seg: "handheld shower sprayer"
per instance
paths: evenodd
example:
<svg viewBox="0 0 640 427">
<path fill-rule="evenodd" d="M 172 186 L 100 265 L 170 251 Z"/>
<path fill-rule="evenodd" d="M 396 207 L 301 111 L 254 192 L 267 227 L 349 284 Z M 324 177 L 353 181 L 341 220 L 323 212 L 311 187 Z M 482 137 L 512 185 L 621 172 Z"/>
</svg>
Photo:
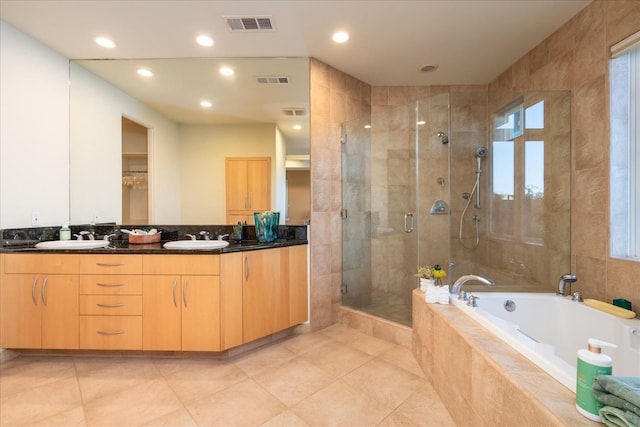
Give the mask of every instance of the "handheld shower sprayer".
<svg viewBox="0 0 640 427">
<path fill-rule="evenodd" d="M 475 154 L 477 166 L 476 173 L 478 174 L 482 172 L 481 167 L 482 159 L 486 157 L 487 155 L 487 149 L 484 147 L 478 147 L 475 152 Z"/>
<path fill-rule="evenodd" d="M 482 159 L 487 157 L 488 151 L 486 147 L 479 146 L 475 151 L 476 165 L 476 170 L 475 172 L 476 176 L 475 183 L 472 189 L 471 193 L 466 193 L 463 196 L 467 201 L 466 205 L 463 211 L 460 219 L 459 236 L 460 242 L 464 245 L 462 234 L 463 234 L 463 224 L 464 218 L 473 196 L 475 193 L 476 199 L 474 207 L 477 209 L 481 209 L 480 200 L 481 202 L 480 191 L 480 178 L 482 171 Z M 475 222 L 476 234 L 475 245 L 467 249 L 472 249 L 477 247 L 479 243 L 479 233 L 478 224 L 480 220 L 480 215 L 473 215 L 473 221 Z"/>
</svg>

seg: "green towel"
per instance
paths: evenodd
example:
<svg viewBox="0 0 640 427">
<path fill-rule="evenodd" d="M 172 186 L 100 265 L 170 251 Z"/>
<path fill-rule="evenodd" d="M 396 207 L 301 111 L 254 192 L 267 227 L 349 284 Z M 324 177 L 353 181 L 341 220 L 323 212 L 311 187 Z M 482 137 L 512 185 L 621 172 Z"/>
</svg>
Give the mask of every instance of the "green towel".
<svg viewBox="0 0 640 427">
<path fill-rule="evenodd" d="M 603 423 L 609 427 L 636 427 L 640 426 L 640 417 L 630 411 L 626 411 L 612 406 L 604 406 L 598 411 Z"/>
<path fill-rule="evenodd" d="M 634 413 L 636 416 L 640 417 L 640 377 L 622 377 L 606 375 L 595 376 L 592 388 L 592 392 L 595 398 L 606 406 L 610 406 Z"/>
</svg>

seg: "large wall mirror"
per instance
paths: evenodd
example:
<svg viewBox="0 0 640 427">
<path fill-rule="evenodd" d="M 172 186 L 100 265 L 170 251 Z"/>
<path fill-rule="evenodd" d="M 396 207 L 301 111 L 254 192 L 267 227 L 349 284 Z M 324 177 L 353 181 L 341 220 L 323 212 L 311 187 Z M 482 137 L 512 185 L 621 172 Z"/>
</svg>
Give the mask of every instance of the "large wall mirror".
<svg viewBox="0 0 640 427">
<path fill-rule="evenodd" d="M 310 200 L 309 187 L 309 58 L 240 58 L 233 59 L 78 60 L 70 61 L 70 210 L 72 223 L 111 222 L 121 223 L 128 218 L 135 218 L 136 223 L 147 221 L 154 224 L 228 224 L 225 178 L 225 158 L 271 159 L 268 173 L 270 210 L 281 211 L 281 223 L 300 224 L 308 221 Z M 139 202 L 127 199 L 145 193 L 147 212 Z M 135 207 L 135 212 L 122 214 L 131 206 Z M 247 209 L 251 209 L 249 189 Z"/>
</svg>

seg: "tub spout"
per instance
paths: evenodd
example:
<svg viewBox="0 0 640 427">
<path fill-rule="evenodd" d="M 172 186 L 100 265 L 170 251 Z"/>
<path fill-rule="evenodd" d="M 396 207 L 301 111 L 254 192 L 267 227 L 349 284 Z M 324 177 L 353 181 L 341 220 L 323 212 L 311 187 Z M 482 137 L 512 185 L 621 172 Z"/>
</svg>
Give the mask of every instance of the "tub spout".
<svg viewBox="0 0 640 427">
<path fill-rule="evenodd" d="M 565 274 L 560 277 L 556 294 L 560 296 L 565 296 L 570 294 L 571 283 L 576 283 L 577 279 L 576 275 L 570 274 Z M 569 284 L 568 285 L 569 290 L 567 292 L 565 289 L 565 284 Z"/>
<path fill-rule="evenodd" d="M 460 288 L 468 281 L 478 281 L 487 285 L 492 286 L 496 283 L 492 280 L 479 275 L 472 274 L 470 275 L 464 275 L 457 279 L 451 288 L 450 293 L 456 296 L 460 292 Z"/>
</svg>

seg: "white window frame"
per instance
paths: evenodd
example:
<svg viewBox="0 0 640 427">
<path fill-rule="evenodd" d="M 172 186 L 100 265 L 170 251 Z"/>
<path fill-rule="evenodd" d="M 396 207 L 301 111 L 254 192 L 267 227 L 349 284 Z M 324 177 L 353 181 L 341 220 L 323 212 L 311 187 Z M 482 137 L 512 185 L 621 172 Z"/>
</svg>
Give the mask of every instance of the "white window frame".
<svg viewBox="0 0 640 427">
<path fill-rule="evenodd" d="M 611 47 L 610 89 L 611 159 L 610 219 L 611 257 L 632 259 L 640 262 L 640 95 L 640 31 Z"/>
</svg>

